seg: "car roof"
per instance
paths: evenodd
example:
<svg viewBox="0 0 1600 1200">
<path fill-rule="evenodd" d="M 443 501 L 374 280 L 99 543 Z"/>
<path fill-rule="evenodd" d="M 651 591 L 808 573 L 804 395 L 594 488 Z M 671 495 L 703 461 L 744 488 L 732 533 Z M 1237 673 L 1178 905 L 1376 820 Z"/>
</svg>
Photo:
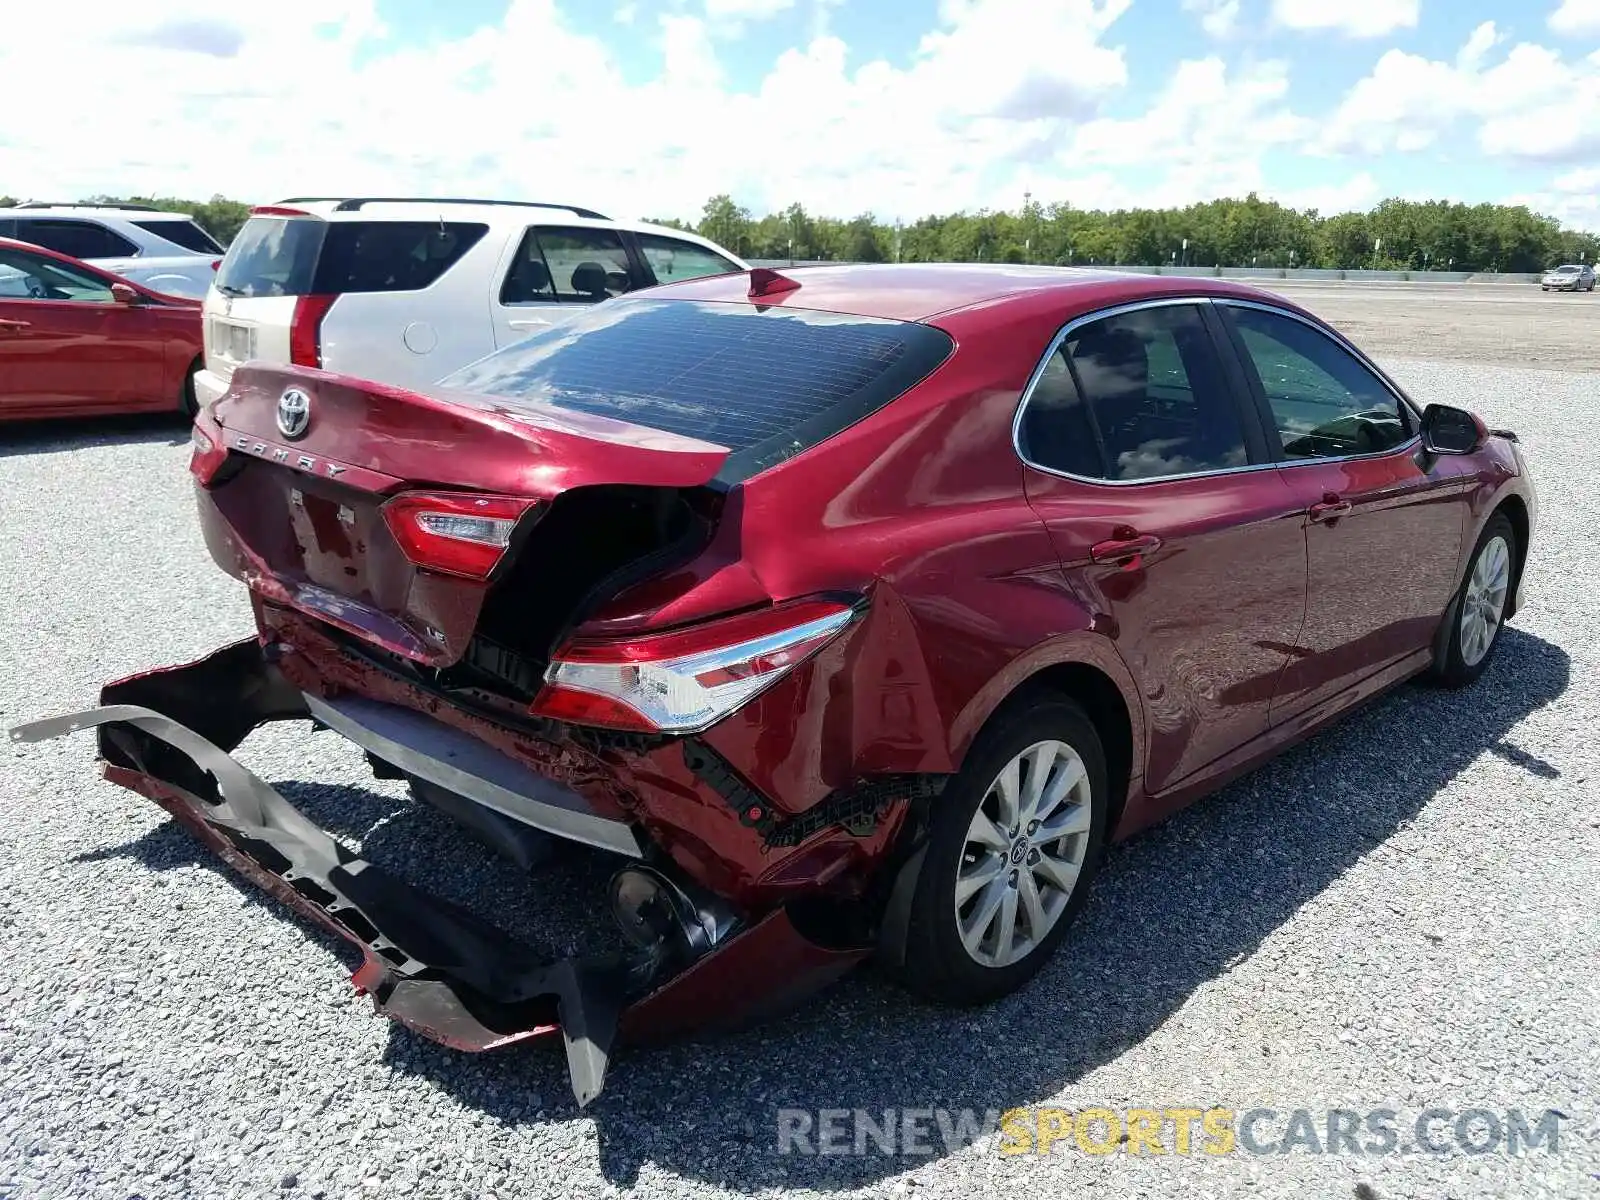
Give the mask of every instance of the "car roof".
<svg viewBox="0 0 1600 1200">
<path fill-rule="evenodd" d="M 0 208 L 0 216 L 11 218 L 20 217 L 77 217 L 98 219 L 191 221 L 191 214 L 149 208 L 66 204 L 51 205 L 35 205 Z"/>
<path fill-rule="evenodd" d="M 760 304 L 907 321 L 928 321 L 936 317 L 1008 301 L 1028 300 L 1051 307 L 1093 309 L 1125 302 L 1168 296 L 1217 296 L 1254 300 L 1297 311 L 1298 306 L 1273 293 L 1222 279 L 1185 276 L 1166 276 L 1086 268 L 999 264 L 930 263 L 926 264 L 860 264 L 774 268 L 800 286 L 761 298 Z M 663 285 L 642 293 L 651 297 L 750 303 L 748 274 L 714 276 Z"/>
<path fill-rule="evenodd" d="M 691 232 L 644 221 L 614 219 L 583 207 L 535 201 L 485 201 L 417 198 L 334 198 L 297 198 L 278 201 L 255 210 L 271 216 L 273 210 L 295 210 L 329 221 L 414 221 L 422 217 L 443 216 L 492 224 L 527 224 L 532 218 L 537 223 L 576 227 L 615 228 L 637 233 L 658 233 L 711 246 L 715 244 Z"/>
</svg>

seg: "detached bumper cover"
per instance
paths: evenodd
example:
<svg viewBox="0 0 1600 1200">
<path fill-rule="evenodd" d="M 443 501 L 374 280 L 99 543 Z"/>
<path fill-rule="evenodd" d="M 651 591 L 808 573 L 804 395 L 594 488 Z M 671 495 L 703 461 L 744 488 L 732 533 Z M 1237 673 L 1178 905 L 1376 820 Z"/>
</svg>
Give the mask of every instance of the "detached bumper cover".
<svg viewBox="0 0 1600 1200">
<path fill-rule="evenodd" d="M 600 1095 L 613 1045 L 620 1036 L 639 1041 L 755 1018 L 840 976 L 868 953 L 864 947 L 829 948 L 805 938 L 781 909 L 732 937 L 681 973 L 661 982 L 642 975 L 638 964 L 613 956 L 546 961 L 528 946 L 461 907 L 425 892 L 351 853 L 229 754 L 256 727 L 269 721 L 310 717 L 303 696 L 278 674 L 253 640 L 223 648 L 199 662 L 133 677 L 104 687 L 99 708 L 15 727 L 13 741 L 34 742 L 95 728 L 107 778 L 155 800 L 247 878 L 308 919 L 359 947 L 364 960 L 351 979 L 359 990 L 371 995 L 379 1012 L 438 1042 L 465 1051 L 482 1051 L 559 1032 L 564 1040 L 574 1094 L 581 1107 Z"/>
</svg>

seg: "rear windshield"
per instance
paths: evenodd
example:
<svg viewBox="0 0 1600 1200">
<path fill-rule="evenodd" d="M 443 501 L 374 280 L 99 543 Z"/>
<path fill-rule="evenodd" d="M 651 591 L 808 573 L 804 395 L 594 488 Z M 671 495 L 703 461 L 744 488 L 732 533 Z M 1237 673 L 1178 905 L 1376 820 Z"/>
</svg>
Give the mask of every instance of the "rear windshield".
<svg viewBox="0 0 1600 1200">
<path fill-rule="evenodd" d="M 612 418 L 710 442 L 733 451 L 721 477 L 736 482 L 814 445 L 881 407 L 926 376 L 949 355 L 953 342 L 943 331 L 915 323 L 775 307 L 763 309 L 736 304 L 618 298 L 602 304 L 464 368 L 443 380 L 441 384 L 523 402 Z"/>
<path fill-rule="evenodd" d="M 192 220 L 162 220 L 133 222 L 138 228 L 198 253 L 209 254 L 222 254 L 222 247 Z"/>
<path fill-rule="evenodd" d="M 267 296 L 414 291 L 432 285 L 488 232 L 486 224 L 430 221 L 416 222 L 326 222 L 318 219 L 254 217 L 247 221 L 233 242 L 218 272 L 218 288 L 232 295 Z"/>
</svg>

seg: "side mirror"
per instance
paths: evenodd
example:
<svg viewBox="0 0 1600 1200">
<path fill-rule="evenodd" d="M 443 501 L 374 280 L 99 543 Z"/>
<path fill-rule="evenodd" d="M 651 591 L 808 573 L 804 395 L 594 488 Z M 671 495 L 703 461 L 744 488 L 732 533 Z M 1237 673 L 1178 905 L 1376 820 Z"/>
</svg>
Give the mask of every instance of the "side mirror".
<svg viewBox="0 0 1600 1200">
<path fill-rule="evenodd" d="M 112 283 L 110 290 L 113 302 L 122 305 L 132 305 L 138 302 L 141 294 L 133 287 L 125 283 Z"/>
<path fill-rule="evenodd" d="M 1429 404 L 1424 411 L 1421 424 L 1421 437 L 1425 449 L 1431 454 L 1464 455 L 1477 451 L 1488 437 L 1487 427 L 1476 415 L 1464 409 L 1438 404 Z"/>
</svg>

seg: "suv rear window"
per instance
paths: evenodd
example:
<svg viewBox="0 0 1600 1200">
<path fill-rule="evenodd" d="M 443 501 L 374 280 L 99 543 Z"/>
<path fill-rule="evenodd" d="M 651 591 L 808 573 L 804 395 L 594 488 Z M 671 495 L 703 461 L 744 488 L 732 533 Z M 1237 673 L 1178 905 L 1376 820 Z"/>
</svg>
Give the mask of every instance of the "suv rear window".
<svg viewBox="0 0 1600 1200">
<path fill-rule="evenodd" d="M 206 254 L 222 254 L 222 247 L 207 233 L 191 220 L 166 219 L 133 221 L 134 226 L 194 252 Z"/>
<path fill-rule="evenodd" d="M 218 272 L 218 288 L 236 296 L 271 296 L 414 291 L 433 284 L 487 233 L 487 225 L 481 223 L 401 222 L 326 222 L 318 219 L 257 217 L 249 219 L 233 242 Z"/>
<path fill-rule="evenodd" d="M 602 416 L 707 441 L 733 451 L 721 477 L 726 483 L 745 478 L 817 444 L 883 406 L 929 374 L 951 353 L 953 341 L 942 331 L 917 323 L 775 307 L 763 310 L 742 305 L 621 298 L 568 319 L 454 373 L 441 384 L 511 400 Z"/>
</svg>

